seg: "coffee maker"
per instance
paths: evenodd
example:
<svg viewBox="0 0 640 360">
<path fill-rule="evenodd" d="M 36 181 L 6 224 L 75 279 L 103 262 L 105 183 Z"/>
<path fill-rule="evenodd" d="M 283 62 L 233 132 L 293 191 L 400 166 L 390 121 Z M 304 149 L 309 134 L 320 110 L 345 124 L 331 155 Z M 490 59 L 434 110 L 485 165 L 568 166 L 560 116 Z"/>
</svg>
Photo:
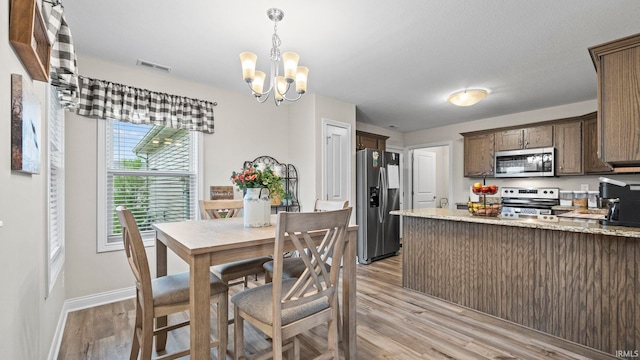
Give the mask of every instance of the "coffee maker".
<svg viewBox="0 0 640 360">
<path fill-rule="evenodd" d="M 599 192 L 601 199 L 608 199 L 609 207 L 608 212 L 605 218 L 599 221 L 603 225 L 619 226 L 640 227 L 640 184 L 627 184 L 621 181 L 602 177 L 600 179 Z"/>
</svg>

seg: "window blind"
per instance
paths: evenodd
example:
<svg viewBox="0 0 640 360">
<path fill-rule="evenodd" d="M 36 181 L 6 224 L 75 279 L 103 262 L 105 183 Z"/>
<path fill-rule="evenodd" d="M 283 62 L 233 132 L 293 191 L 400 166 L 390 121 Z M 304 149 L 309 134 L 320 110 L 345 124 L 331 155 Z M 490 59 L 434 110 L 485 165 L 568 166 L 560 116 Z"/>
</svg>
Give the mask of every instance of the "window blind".
<svg viewBox="0 0 640 360">
<path fill-rule="evenodd" d="M 143 236 L 153 234 L 151 225 L 155 223 L 181 221 L 195 218 L 196 212 L 197 183 L 193 134 L 187 130 L 160 126 L 137 124 L 115 120 L 108 120 L 106 145 L 107 183 L 107 243 L 122 242 L 121 231 L 115 208 L 120 205 L 125 205 L 133 214 Z"/>
<path fill-rule="evenodd" d="M 47 294 L 50 292 L 61 270 L 64 263 L 64 239 L 65 235 L 64 228 L 65 219 L 64 212 L 64 198 L 65 194 L 64 189 L 65 170 L 64 161 L 64 114 L 60 100 L 57 91 L 54 87 L 50 87 L 48 114 L 48 200 L 49 200 L 47 240 L 48 257 L 47 278 Z"/>
</svg>

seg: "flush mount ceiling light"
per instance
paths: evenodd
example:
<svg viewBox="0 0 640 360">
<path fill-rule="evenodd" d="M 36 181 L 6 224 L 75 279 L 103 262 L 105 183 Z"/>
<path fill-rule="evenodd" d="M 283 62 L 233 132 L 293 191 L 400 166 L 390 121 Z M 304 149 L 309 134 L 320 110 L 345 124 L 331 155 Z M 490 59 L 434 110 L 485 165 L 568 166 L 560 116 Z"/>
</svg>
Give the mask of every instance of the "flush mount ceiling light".
<svg viewBox="0 0 640 360">
<path fill-rule="evenodd" d="M 274 22 L 274 31 L 272 37 L 272 46 L 270 54 L 271 64 L 268 89 L 263 91 L 265 83 L 266 74 L 264 72 L 255 70 L 256 66 L 257 57 L 254 53 L 248 52 L 241 53 L 240 56 L 242 67 L 243 79 L 249 86 L 253 94 L 258 102 L 262 103 L 266 101 L 273 91 L 276 105 L 280 105 L 283 100 L 292 101 L 298 101 L 307 90 L 308 67 L 298 66 L 299 55 L 293 52 L 286 52 L 281 55 L 279 48 L 281 41 L 277 33 L 277 23 L 284 17 L 284 13 L 281 9 L 272 8 L 267 11 L 268 18 Z M 294 81 L 297 97 L 293 98 L 285 97 Z M 283 75 L 278 74 L 281 66 L 284 68 Z"/>
<path fill-rule="evenodd" d="M 466 89 L 454 93 L 449 96 L 447 100 L 450 103 L 457 106 L 470 106 L 475 104 L 486 98 L 488 95 L 488 91 L 481 89 Z"/>
</svg>

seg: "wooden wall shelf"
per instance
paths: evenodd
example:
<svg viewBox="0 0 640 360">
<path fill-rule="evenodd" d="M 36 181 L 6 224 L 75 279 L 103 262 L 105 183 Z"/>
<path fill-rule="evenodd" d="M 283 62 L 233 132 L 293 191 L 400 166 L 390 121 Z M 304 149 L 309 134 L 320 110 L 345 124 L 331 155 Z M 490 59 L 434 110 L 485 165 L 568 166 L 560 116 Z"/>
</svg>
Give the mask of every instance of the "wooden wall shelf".
<svg viewBox="0 0 640 360">
<path fill-rule="evenodd" d="M 50 55 L 51 45 L 49 41 L 44 20 L 36 0 L 11 0 L 9 38 L 20 59 L 31 76 L 35 80 L 49 82 L 49 77 Z"/>
</svg>

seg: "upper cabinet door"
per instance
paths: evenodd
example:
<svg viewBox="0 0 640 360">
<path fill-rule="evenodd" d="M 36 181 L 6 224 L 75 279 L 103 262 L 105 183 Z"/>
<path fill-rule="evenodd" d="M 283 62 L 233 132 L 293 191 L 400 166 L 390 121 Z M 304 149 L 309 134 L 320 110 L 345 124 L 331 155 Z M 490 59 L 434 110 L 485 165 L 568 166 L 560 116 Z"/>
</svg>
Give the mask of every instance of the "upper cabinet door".
<svg viewBox="0 0 640 360">
<path fill-rule="evenodd" d="M 583 171 L 583 161 L 582 146 L 583 142 L 582 129 L 582 121 L 571 122 L 556 124 L 554 130 L 556 154 L 556 175 L 580 175 Z"/>
<path fill-rule="evenodd" d="M 538 148 L 549 147 L 553 146 L 553 125 L 546 125 L 544 126 L 530 127 L 524 129 L 524 141 L 523 148 Z"/>
<path fill-rule="evenodd" d="M 589 48 L 598 76 L 598 143 L 600 147 L 600 159 L 617 167 L 632 166 L 640 166 L 640 34 L 638 34 Z"/>
<path fill-rule="evenodd" d="M 530 148 L 553 147 L 553 125 L 542 125 L 544 126 L 529 127 L 517 129 L 500 131 L 495 134 L 495 151 L 517 150 Z"/>
<path fill-rule="evenodd" d="M 387 136 L 360 131 L 356 131 L 356 150 L 360 150 L 368 148 L 376 149 L 384 151 L 386 150 L 386 141 L 389 137 Z"/>
<path fill-rule="evenodd" d="M 597 123 L 596 114 L 594 113 L 591 118 L 584 121 L 584 173 L 604 173 L 611 172 L 613 169 L 607 164 L 601 161 L 598 157 L 597 150 L 598 152 L 597 133 Z"/>
<path fill-rule="evenodd" d="M 509 130 L 497 132 L 495 135 L 495 151 L 517 150 L 522 149 L 523 143 L 523 129 L 517 129 L 515 130 Z"/>
<path fill-rule="evenodd" d="M 495 137 L 493 133 L 486 133 L 488 134 L 470 135 L 464 135 L 464 177 L 471 177 L 494 176 L 494 141 Z"/>
</svg>

